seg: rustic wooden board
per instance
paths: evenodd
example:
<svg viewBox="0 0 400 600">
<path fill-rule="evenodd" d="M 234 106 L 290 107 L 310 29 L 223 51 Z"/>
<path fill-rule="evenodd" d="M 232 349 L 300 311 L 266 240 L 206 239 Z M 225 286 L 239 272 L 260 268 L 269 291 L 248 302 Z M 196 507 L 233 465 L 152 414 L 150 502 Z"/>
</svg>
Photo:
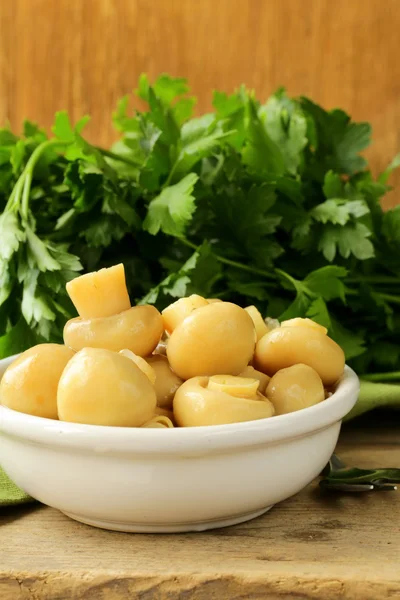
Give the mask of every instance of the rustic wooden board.
<svg viewBox="0 0 400 600">
<path fill-rule="evenodd" d="M 400 148 L 400 62 L 398 58 L 398 33 L 400 29 L 399 0 L 219 0 L 0 0 L 0 123 L 7 119 L 18 129 L 24 118 L 32 118 L 49 128 L 55 111 L 67 107 L 74 120 L 89 112 L 93 117 L 89 130 L 91 140 L 107 145 L 113 137 L 110 115 L 118 97 L 131 91 L 142 71 L 154 77 L 162 72 L 189 77 L 195 94 L 199 97 L 198 111 L 210 110 L 211 92 L 215 88 L 230 91 L 242 83 L 256 89 L 261 99 L 283 84 L 291 94 L 306 94 L 329 108 L 340 106 L 359 119 L 373 122 L 375 142 L 369 154 L 376 170 L 382 169 Z M 398 197 L 394 194 L 384 201 L 393 205 Z M 400 173 L 393 181 L 400 182 Z"/>
<path fill-rule="evenodd" d="M 322 496 L 314 483 L 301 493 L 278 506 L 261 518 L 233 527 L 201 534 L 147 535 L 115 533 L 94 529 L 70 520 L 54 510 L 39 505 L 3 511 L 0 515 L 0 600 L 126 600 L 131 597 L 146 600 L 173 600 L 180 599 L 213 600 L 298 598 L 304 600 L 334 600 L 338 599 L 379 600 L 400 598 L 400 492 L 385 493 L 360 496 Z M 343 434 L 340 445 L 340 455 L 346 462 L 359 466 L 400 466 L 400 435 L 397 427 L 384 430 L 352 428 Z"/>
</svg>

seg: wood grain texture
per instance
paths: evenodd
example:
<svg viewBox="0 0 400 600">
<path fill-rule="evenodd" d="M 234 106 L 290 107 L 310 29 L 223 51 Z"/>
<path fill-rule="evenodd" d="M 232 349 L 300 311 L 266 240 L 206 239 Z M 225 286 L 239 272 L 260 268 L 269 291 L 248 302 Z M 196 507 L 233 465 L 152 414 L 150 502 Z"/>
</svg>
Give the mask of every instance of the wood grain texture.
<svg viewBox="0 0 400 600">
<path fill-rule="evenodd" d="M 146 600 L 278 600 L 291 598 L 305 600 L 380 600 L 400 598 L 400 492 L 363 495 L 321 496 L 315 483 L 301 493 L 276 507 L 264 516 L 244 524 L 205 533 L 162 535 L 127 534 L 102 531 L 74 522 L 54 510 L 40 506 L 14 509 L 0 512 L 0 600 L 124 600 L 131 597 Z M 339 454 L 347 462 L 361 467 L 400 464 L 400 441 L 397 427 L 380 431 L 350 427 L 341 438 Z"/>
<path fill-rule="evenodd" d="M 153 77 L 162 72 L 188 77 L 199 100 L 198 112 L 211 107 L 211 90 L 216 88 L 230 91 L 243 82 L 255 89 L 262 99 L 282 84 L 292 93 L 308 95 L 328 108 L 341 106 L 357 119 L 371 121 L 374 128 L 374 144 L 368 154 L 375 171 L 382 169 L 400 148 L 400 62 L 398 58 L 398 33 L 400 29 L 399 0 L 334 0 L 135 0 L 0 0 L 0 123 L 7 119 L 18 129 L 25 116 L 50 127 L 55 110 L 67 108 L 74 119 L 86 113 L 91 113 L 90 138 L 100 144 L 108 144 L 113 137 L 110 115 L 117 99 L 135 86 L 139 74 L 144 71 Z M 386 204 L 396 204 L 399 196 L 392 192 Z M 400 173 L 392 182 L 400 183 Z"/>
</svg>

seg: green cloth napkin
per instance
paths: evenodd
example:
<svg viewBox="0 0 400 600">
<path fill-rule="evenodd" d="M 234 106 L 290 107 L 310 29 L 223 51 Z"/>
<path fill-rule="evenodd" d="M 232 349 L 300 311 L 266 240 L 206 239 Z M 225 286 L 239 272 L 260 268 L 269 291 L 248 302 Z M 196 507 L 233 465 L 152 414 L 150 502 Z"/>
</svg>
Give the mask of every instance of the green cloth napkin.
<svg viewBox="0 0 400 600">
<path fill-rule="evenodd" d="M 35 500 L 18 488 L 8 477 L 0 467 L 0 506 L 8 506 L 22 504 L 29 502 L 33 502 Z"/>
<path fill-rule="evenodd" d="M 371 382 L 362 380 L 359 399 L 352 411 L 345 417 L 346 421 L 358 416 L 375 408 L 388 406 L 400 408 L 400 384 L 397 385 L 393 384 Z M 0 506 L 16 505 L 35 501 L 35 500 L 21 490 L 11 481 L 0 467 Z"/>
</svg>

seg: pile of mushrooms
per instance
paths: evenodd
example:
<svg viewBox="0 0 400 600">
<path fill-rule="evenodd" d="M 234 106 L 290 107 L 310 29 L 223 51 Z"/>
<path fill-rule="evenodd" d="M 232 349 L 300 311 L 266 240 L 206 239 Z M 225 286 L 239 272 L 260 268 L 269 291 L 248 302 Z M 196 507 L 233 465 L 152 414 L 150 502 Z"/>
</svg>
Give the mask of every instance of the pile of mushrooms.
<svg viewBox="0 0 400 600">
<path fill-rule="evenodd" d="M 76 278 L 67 285 L 67 290 L 80 316 L 67 322 L 64 329 L 64 344 L 40 344 L 26 351 L 8 367 L 0 383 L 0 403 L 14 410 L 41 417 L 91 425 L 166 428 L 226 424 L 267 418 L 307 408 L 326 399 L 343 373 L 345 360 L 343 350 L 328 336 L 325 328 L 308 319 L 293 319 L 271 327 L 254 306 L 242 308 L 232 303 L 193 295 L 176 301 L 161 312 L 149 305 L 131 307 L 126 285 L 123 265 L 116 266 Z"/>
</svg>

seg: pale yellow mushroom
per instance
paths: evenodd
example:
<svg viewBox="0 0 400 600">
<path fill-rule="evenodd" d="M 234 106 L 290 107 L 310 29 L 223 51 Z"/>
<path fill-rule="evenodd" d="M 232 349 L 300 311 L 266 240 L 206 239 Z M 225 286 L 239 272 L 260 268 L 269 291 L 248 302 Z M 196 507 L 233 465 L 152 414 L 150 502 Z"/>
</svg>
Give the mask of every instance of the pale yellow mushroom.
<svg viewBox="0 0 400 600">
<path fill-rule="evenodd" d="M 256 395 L 259 387 L 259 380 L 245 377 L 226 375 L 214 375 L 209 378 L 208 385 L 207 387 L 209 390 L 220 391 L 235 397 L 252 399 L 256 399 Z"/>
<path fill-rule="evenodd" d="M 308 318 L 294 318 L 282 322 L 280 327 L 295 327 L 293 326 L 302 327 L 309 327 L 317 330 L 322 333 L 327 334 L 328 330 L 323 326 Z"/>
<path fill-rule="evenodd" d="M 162 316 L 165 330 L 170 334 L 182 321 L 194 311 L 208 305 L 208 301 L 201 296 L 195 294 L 178 300 L 171 304 L 162 311 Z"/>
<path fill-rule="evenodd" d="M 126 285 L 124 265 L 119 264 L 112 267 L 79 276 L 66 284 L 66 289 L 80 316 L 85 319 L 107 317 L 120 313 L 129 309 L 131 305 Z"/>
<path fill-rule="evenodd" d="M 186 379 L 200 375 L 208 375 L 225 374 L 238 375 L 248 364 L 253 354 L 255 343 L 255 333 L 252 320 L 245 310 L 234 304 L 225 302 L 219 302 L 210 304 L 194 312 L 183 321 L 172 333 L 169 340 L 167 350 L 167 356 L 172 368 L 179 377 Z"/>
<path fill-rule="evenodd" d="M 218 298 L 208 298 L 206 299 L 209 304 L 215 303 L 218 302 L 222 302 L 222 300 Z"/>
<path fill-rule="evenodd" d="M 174 415 L 176 422 L 179 426 L 188 427 L 210 425 L 217 425 L 249 421 L 271 417 L 274 413 L 274 408 L 271 402 L 260 394 L 254 399 L 242 398 L 208 388 L 209 379 L 205 377 L 195 377 L 185 382 L 177 391 L 174 398 Z"/>
<path fill-rule="evenodd" d="M 267 396 L 274 406 L 276 415 L 280 415 L 300 410 L 314 405 L 324 400 L 325 398 L 324 386 L 320 377 L 316 371 L 307 365 L 303 364 L 298 364 L 290 367 L 279 370 L 271 379 L 266 391 Z"/>
<path fill-rule="evenodd" d="M 155 415 L 148 421 L 142 425 L 142 427 L 147 428 L 174 428 L 174 425 L 171 419 L 165 416 L 159 415 Z"/>
<path fill-rule="evenodd" d="M 264 335 L 270 331 L 261 314 L 255 306 L 251 305 L 244 309 L 250 316 L 253 322 L 255 329 L 257 337 L 257 342 Z"/>
<path fill-rule="evenodd" d="M 307 327 L 281 327 L 273 330 L 264 336 L 257 344 L 254 356 L 254 366 L 259 370 L 271 376 L 281 369 L 301 363 L 312 367 L 320 376 L 324 385 L 329 386 L 334 384 L 343 374 L 345 359 L 343 351 L 338 344 L 318 329 Z"/>
<path fill-rule="evenodd" d="M 251 366 L 247 366 L 240 374 L 241 377 L 248 377 L 252 379 L 257 379 L 259 382 L 258 391 L 263 394 L 264 394 L 268 384 L 270 380 L 270 377 L 260 371 L 256 370 Z"/>
<path fill-rule="evenodd" d="M 135 354 L 130 350 L 124 349 L 119 352 L 120 354 L 133 361 L 148 378 L 151 383 L 154 387 L 156 379 L 156 375 L 155 371 L 145 359 Z"/>
<path fill-rule="evenodd" d="M 132 360 L 112 351 L 94 348 L 85 348 L 77 353 L 69 362 L 64 370 L 59 382 L 57 398 L 59 420 L 84 424 L 125 427 L 139 427 L 153 417 L 156 406 L 156 397 L 154 389 L 147 377 Z"/>
<path fill-rule="evenodd" d="M 26 351 L 13 362 L 6 370 L 0 383 L 0 403 L 5 406 L 16 411 L 44 418 L 58 419 L 57 406 L 57 389 L 60 377 L 67 364 L 74 355 L 72 350 L 62 345 L 54 344 L 42 344 L 33 347 Z"/>
<path fill-rule="evenodd" d="M 174 419 L 173 411 L 168 409 L 162 408 L 157 406 L 155 409 L 154 413 L 155 415 L 164 416 L 168 417 L 172 422 Z"/>
<path fill-rule="evenodd" d="M 127 349 L 142 357 L 148 356 L 156 347 L 163 332 L 162 316 L 154 306 L 144 305 L 134 307 L 119 314 L 104 318 L 91 319 L 75 318 L 67 322 L 64 329 L 64 343 L 76 351 L 86 347 L 101 348 L 116 351 Z"/>
<path fill-rule="evenodd" d="M 173 397 L 176 391 L 183 382 L 172 370 L 169 364 L 167 357 L 162 355 L 154 355 L 145 359 L 149 365 L 155 372 L 155 383 L 154 385 L 156 393 L 158 406 L 164 408 L 172 408 Z"/>
</svg>

